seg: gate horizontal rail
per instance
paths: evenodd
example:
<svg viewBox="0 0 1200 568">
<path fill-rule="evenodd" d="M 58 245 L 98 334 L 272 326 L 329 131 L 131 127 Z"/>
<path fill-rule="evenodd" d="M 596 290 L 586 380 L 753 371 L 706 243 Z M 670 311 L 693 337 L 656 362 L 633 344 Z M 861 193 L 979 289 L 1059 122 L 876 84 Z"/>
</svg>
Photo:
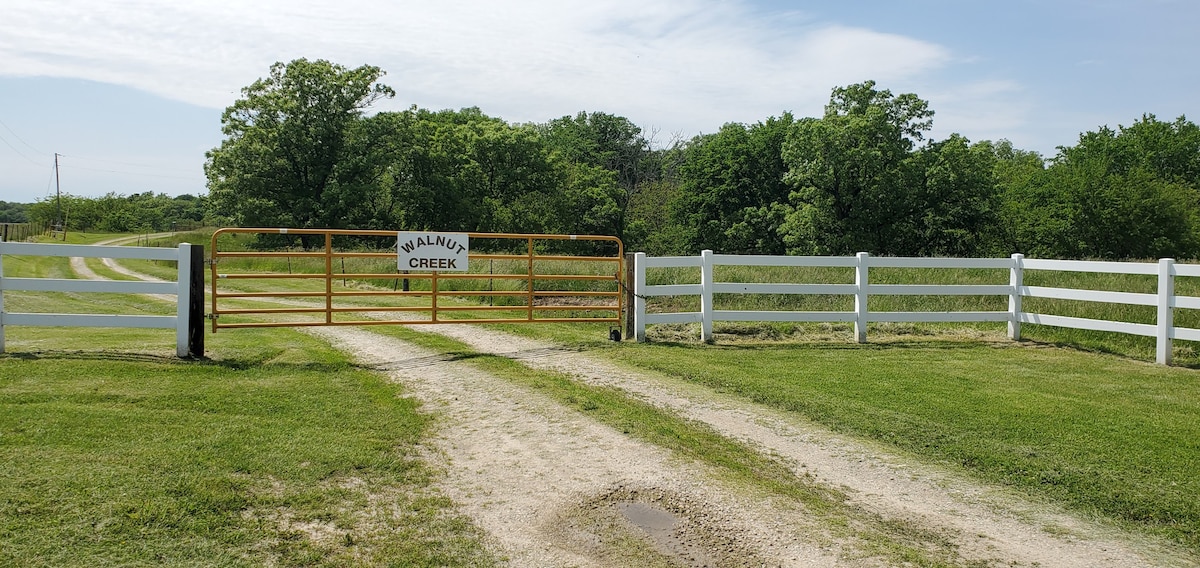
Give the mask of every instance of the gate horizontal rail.
<svg viewBox="0 0 1200 568">
<path fill-rule="evenodd" d="M 620 322 L 625 302 L 621 287 L 625 268 L 623 242 L 613 236 L 498 233 L 463 233 L 474 243 L 485 240 L 491 250 L 467 252 L 467 271 L 401 270 L 397 259 L 400 237 L 416 233 L 371 230 L 254 228 L 222 228 L 213 233 L 211 248 L 211 329 L 312 326 L 456 323 L 489 323 Z M 309 240 L 307 250 L 227 250 L 238 235 L 271 236 L 290 247 L 298 240 Z M 579 255 L 565 254 L 562 245 L 590 249 Z M 380 270 L 387 263 L 390 271 Z"/>
</svg>

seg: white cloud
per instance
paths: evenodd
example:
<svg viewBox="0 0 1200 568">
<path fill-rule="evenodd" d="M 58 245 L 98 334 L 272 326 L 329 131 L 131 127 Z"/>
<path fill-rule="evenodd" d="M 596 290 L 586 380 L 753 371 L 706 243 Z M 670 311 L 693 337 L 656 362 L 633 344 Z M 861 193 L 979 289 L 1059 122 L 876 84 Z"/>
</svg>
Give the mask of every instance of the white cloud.
<svg viewBox="0 0 1200 568">
<path fill-rule="evenodd" d="M 988 133 L 985 137 L 993 140 L 1010 139 L 1019 147 L 1029 148 L 1021 143 L 1030 141 L 1021 139 L 1034 109 L 1030 96 L 1021 85 L 1011 81 L 1001 80 L 982 80 L 931 91 L 927 98 L 935 112 L 933 139 L 941 139 L 953 132 L 966 133 Z M 975 142 L 984 139 L 969 137 Z"/>
<path fill-rule="evenodd" d="M 908 37 L 810 21 L 802 13 L 762 14 L 749 4 L 699 0 L 648 2 L 642 0 L 493 2 L 488 0 L 427 2 L 272 0 L 252 2 L 217 0 L 187 2 L 65 0 L 54 2 L 21 2 L 7 7 L 0 23 L 0 74 L 75 77 L 135 87 L 169 98 L 219 109 L 233 102 L 241 87 L 266 74 L 269 64 L 301 57 L 329 59 L 348 66 L 370 63 L 388 71 L 385 82 L 397 89 L 396 106 L 455 107 L 473 105 L 511 121 L 540 121 L 582 110 L 605 110 L 684 136 L 716 129 L 724 121 L 755 121 L 788 109 L 803 114 L 819 113 L 832 87 L 874 78 L 884 85 L 926 74 L 949 64 L 952 57 L 944 47 Z"/>
</svg>

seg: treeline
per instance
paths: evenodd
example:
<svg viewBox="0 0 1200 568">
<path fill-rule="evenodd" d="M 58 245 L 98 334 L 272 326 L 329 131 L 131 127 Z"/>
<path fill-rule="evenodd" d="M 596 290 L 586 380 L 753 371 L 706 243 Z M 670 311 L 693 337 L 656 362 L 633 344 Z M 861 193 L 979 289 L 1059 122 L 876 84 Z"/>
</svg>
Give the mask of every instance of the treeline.
<svg viewBox="0 0 1200 568">
<path fill-rule="evenodd" d="M 1126 127 L 1088 132 L 1049 160 L 1005 142 L 973 142 L 956 133 L 943 140 L 927 140 L 934 111 L 915 94 L 894 94 L 870 81 L 835 89 L 822 117 L 797 118 L 788 113 L 753 124 L 727 124 L 714 133 L 662 144 L 624 118 L 601 112 L 581 113 L 538 124 L 512 124 L 474 109 L 433 111 L 417 108 L 367 116 L 363 110 L 394 92 L 379 81 L 383 71 L 370 65 L 349 69 L 324 61 L 301 60 L 273 65 L 269 76 L 250 85 L 222 117 L 225 141 L 206 155 L 212 216 L 232 225 L 496 232 L 605 234 L 620 236 L 630 249 L 656 254 L 693 253 L 705 248 L 720 252 L 783 254 L 850 254 L 990 256 L 1019 252 L 1040 257 L 1144 258 L 1200 256 L 1200 129 L 1183 117 L 1168 123 L 1147 114 Z"/>
<path fill-rule="evenodd" d="M 923 140 L 934 116 L 926 102 L 911 94 L 895 96 L 870 82 L 835 89 L 823 117 L 796 119 L 787 114 L 751 125 L 728 124 L 715 134 L 696 138 L 680 147 L 678 183 L 656 201 L 667 203 L 667 221 L 658 230 L 666 239 L 647 241 L 662 252 L 693 252 L 697 249 L 778 254 L 850 254 L 859 251 L 890 255 L 947 256 L 994 256 L 1020 252 L 1042 258 L 1108 258 L 1197 257 L 1200 210 L 1200 128 L 1182 117 L 1167 124 L 1148 114 L 1127 127 L 1084 133 L 1075 146 L 1062 147 L 1052 160 L 1013 148 L 1009 141 L 973 143 L 956 133 L 941 141 Z"/>
<path fill-rule="evenodd" d="M 28 218 L 32 223 L 53 227 L 61 222 L 67 231 L 124 232 L 143 232 L 193 229 L 203 225 L 208 211 L 207 198 L 203 196 L 183 195 L 173 197 L 160 193 L 144 192 L 127 196 L 111 193 L 97 198 L 65 195 L 46 198 L 28 206 Z"/>
<path fill-rule="evenodd" d="M 30 204 L 0 201 L 0 223 L 25 223 L 29 222 L 28 212 Z"/>
<path fill-rule="evenodd" d="M 956 133 L 943 140 L 928 140 L 934 110 L 915 94 L 894 94 L 870 81 L 835 89 L 822 117 L 796 118 L 788 112 L 753 124 L 728 123 L 715 133 L 664 142 L 624 118 L 601 112 L 583 112 L 542 123 L 512 124 L 474 108 L 434 111 L 419 108 L 368 115 L 363 111 L 381 98 L 394 96 L 375 66 L 350 69 L 328 62 L 301 60 L 273 65 L 269 76 L 251 84 L 221 118 L 226 140 L 207 154 L 208 196 L 114 195 L 94 199 L 64 197 L 61 210 L 69 229 L 108 231 L 170 230 L 203 222 L 235 226 L 590 234 L 617 235 L 631 249 L 656 254 L 692 254 L 706 248 L 729 253 L 798 254 L 850 254 L 861 251 L 884 255 L 1001 256 L 1017 252 L 1044 258 L 1200 258 L 1200 128 L 1183 117 L 1167 123 L 1147 114 L 1128 126 L 1085 133 L 1050 159 L 1003 142 L 972 142 Z M 60 208 L 52 197 L 28 208 L 29 220 L 53 223 Z"/>
</svg>

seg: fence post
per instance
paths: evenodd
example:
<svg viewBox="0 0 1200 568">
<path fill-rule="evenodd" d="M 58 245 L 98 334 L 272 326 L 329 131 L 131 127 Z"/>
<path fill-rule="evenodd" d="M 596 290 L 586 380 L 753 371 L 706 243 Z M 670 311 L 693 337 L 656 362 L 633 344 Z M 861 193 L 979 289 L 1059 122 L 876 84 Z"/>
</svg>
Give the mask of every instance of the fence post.
<svg viewBox="0 0 1200 568">
<path fill-rule="evenodd" d="M 1011 340 L 1021 340 L 1021 329 L 1022 295 L 1020 289 L 1023 285 L 1023 254 L 1017 253 L 1011 255 L 1012 263 L 1010 270 L 1010 293 L 1008 307 L 1009 314 L 1008 329 L 1008 335 Z"/>
<path fill-rule="evenodd" d="M 191 255 L 191 243 L 181 243 L 177 249 L 177 277 L 176 281 L 177 293 L 176 333 L 177 349 L 177 357 L 184 358 L 188 357 L 188 336 L 191 299 L 191 274 L 192 270 Z"/>
<path fill-rule="evenodd" d="M 646 256 L 644 252 L 639 252 L 634 255 L 634 263 L 633 267 L 634 277 L 634 308 L 633 312 L 634 326 L 634 337 L 637 342 L 646 342 L 646 326 L 645 319 L 646 309 L 644 296 L 646 284 L 646 276 L 645 272 Z"/>
<path fill-rule="evenodd" d="M 701 293 L 702 341 L 709 343 L 713 342 L 713 268 L 712 261 L 713 251 L 705 249 L 701 253 Z"/>
<path fill-rule="evenodd" d="M 4 309 L 4 305 L 3 301 L 4 291 L 4 286 L 3 282 L 4 278 L 3 271 L 3 263 L 4 249 L 3 245 L 0 245 L 0 354 L 5 353 Z"/>
<path fill-rule="evenodd" d="M 868 288 L 869 282 L 868 276 L 869 252 L 859 252 L 856 257 L 855 284 L 857 288 L 855 296 L 855 320 L 854 325 L 855 339 L 857 343 L 867 343 Z"/>
<path fill-rule="evenodd" d="M 1164 258 L 1159 260 L 1158 283 L 1157 319 L 1156 350 L 1156 360 L 1157 364 L 1170 365 L 1172 356 L 1173 316 L 1174 292 L 1174 260 L 1170 258 Z"/>
<path fill-rule="evenodd" d="M 633 308 L 635 299 L 635 295 L 634 289 L 636 285 L 633 274 L 634 258 L 634 253 L 626 253 L 624 258 L 625 268 L 625 272 L 621 275 L 624 279 L 623 285 L 624 291 L 624 304 L 625 308 L 624 319 L 624 338 L 628 339 L 635 336 L 635 330 L 633 314 Z"/>
</svg>

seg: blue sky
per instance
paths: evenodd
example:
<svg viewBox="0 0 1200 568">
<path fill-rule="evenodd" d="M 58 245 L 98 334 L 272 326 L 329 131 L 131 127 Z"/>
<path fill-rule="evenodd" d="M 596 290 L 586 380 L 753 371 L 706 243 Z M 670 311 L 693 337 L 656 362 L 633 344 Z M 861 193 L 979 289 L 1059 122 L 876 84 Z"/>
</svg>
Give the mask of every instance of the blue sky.
<svg viewBox="0 0 1200 568">
<path fill-rule="evenodd" d="M 819 116 L 832 88 L 871 79 L 894 92 L 913 92 L 931 102 L 936 140 L 958 131 L 972 141 L 1010 139 L 1016 147 L 1052 156 L 1057 146 L 1074 144 L 1081 132 L 1131 123 L 1147 112 L 1165 120 L 1200 116 L 1200 33 L 1200 3 L 1193 0 L 882 0 L 870 1 L 560 0 L 532 1 L 238 0 L 8 0 L 0 18 L 0 200 L 30 202 L 54 195 L 53 154 L 59 152 L 62 191 L 84 196 L 146 192 L 204 194 L 203 153 L 221 142 L 220 114 L 250 82 L 266 74 L 271 63 L 303 57 L 327 59 L 352 67 L 366 63 L 382 67 L 398 96 L 377 109 L 477 107 L 511 122 L 540 122 L 582 110 L 608 112 L 628 117 L 661 142 L 716 131 L 724 122 L 755 122 L 788 110 L 800 116 Z"/>
</svg>

